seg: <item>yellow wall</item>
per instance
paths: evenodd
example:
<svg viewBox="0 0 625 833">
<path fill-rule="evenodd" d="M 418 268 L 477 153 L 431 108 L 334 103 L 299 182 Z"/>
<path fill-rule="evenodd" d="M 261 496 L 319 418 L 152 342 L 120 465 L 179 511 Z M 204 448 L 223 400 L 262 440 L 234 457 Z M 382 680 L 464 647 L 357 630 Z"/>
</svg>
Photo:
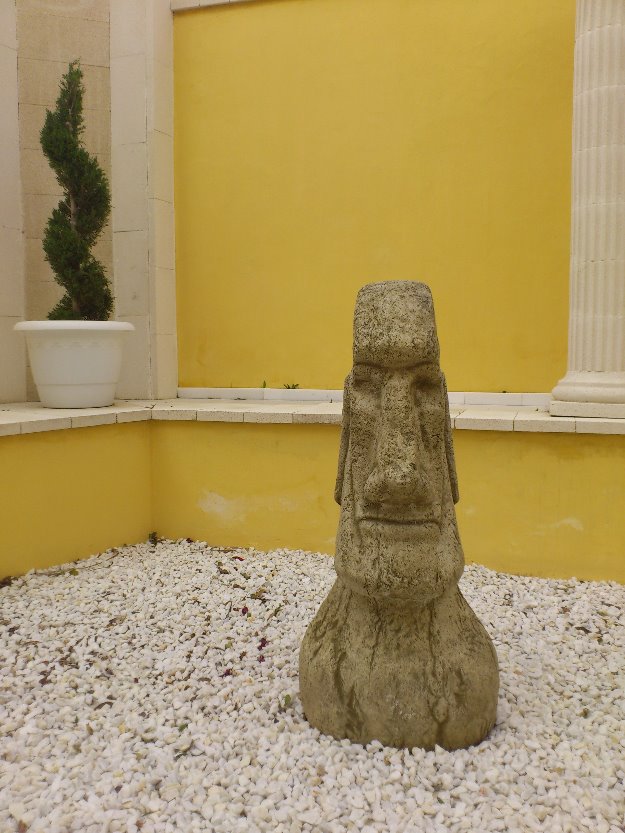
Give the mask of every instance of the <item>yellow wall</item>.
<svg viewBox="0 0 625 833">
<path fill-rule="evenodd" d="M 434 291 L 445 370 L 451 390 L 549 391 L 565 371 L 567 334 L 574 0 L 470 0 L 281 0 L 209 8 L 175 15 L 175 163 L 180 385 L 253 386 L 298 382 L 302 387 L 340 387 L 350 364 L 352 309 L 357 288 L 368 281 L 396 278 L 426 280 Z"/>
<path fill-rule="evenodd" d="M 524 434 L 468 431 L 456 431 L 454 435 L 461 494 L 457 512 L 466 558 L 495 569 L 529 575 L 625 581 L 625 467 L 614 464 L 625 452 L 625 437 Z M 252 546 L 267 549 L 281 546 L 333 553 L 338 511 L 332 499 L 339 438 L 339 427 L 156 422 L 152 424 L 154 459 L 154 515 L 159 533 L 172 538 L 188 536 L 214 544 Z"/>
<path fill-rule="evenodd" d="M 617 436 L 454 431 L 454 440 L 460 483 L 460 502 L 456 508 L 466 559 L 479 562 L 491 568 L 520 574 L 551 577 L 572 577 L 589 580 L 615 580 L 625 583 L 625 486 L 625 436 Z"/>
<path fill-rule="evenodd" d="M 145 540 L 152 529 L 168 538 L 189 537 L 218 545 L 298 548 L 332 553 L 339 509 L 332 500 L 339 439 L 338 426 L 153 421 L 145 423 L 59 431 L 0 439 L 0 467 L 4 489 L 0 506 L 0 576 L 65 562 L 120 544 Z M 457 512 L 466 558 L 495 569 L 530 575 L 625 581 L 625 467 L 617 464 L 625 452 L 625 436 L 613 436 L 456 431 L 454 437 L 461 492 Z"/>
<path fill-rule="evenodd" d="M 338 433 L 332 426 L 310 425 L 207 423 L 188 422 L 176 424 L 154 422 L 152 426 L 154 462 L 154 515 L 160 535 L 174 538 L 187 536 L 221 545 L 257 546 L 262 549 L 280 546 L 332 552 L 339 510 L 332 498 L 337 461 Z"/>
<path fill-rule="evenodd" d="M 41 568 L 92 554 L 115 545 L 145 540 L 152 528 L 150 497 L 150 423 L 140 423 L 46 432 L 0 438 L 0 471 L 2 475 L 2 498 L 0 502 L 0 576 L 21 574 L 35 567 Z"/>
</svg>

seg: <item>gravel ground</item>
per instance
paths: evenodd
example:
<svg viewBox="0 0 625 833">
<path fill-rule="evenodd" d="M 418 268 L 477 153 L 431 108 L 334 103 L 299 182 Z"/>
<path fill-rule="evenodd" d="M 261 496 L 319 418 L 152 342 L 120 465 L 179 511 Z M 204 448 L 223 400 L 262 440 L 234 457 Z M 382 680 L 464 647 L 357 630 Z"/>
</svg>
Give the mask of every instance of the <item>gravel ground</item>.
<svg viewBox="0 0 625 833">
<path fill-rule="evenodd" d="M 321 735 L 304 721 L 298 697 L 297 665 L 299 640 L 333 581 L 332 561 L 325 555 L 283 550 L 265 553 L 242 549 L 219 549 L 186 540 L 118 549 L 53 570 L 32 572 L 0 591 L 0 831 L 185 833 L 189 831 L 299 833 L 418 831 L 528 831 L 614 833 L 625 831 L 625 587 L 616 584 L 520 578 L 469 565 L 461 581 L 462 590 L 494 639 L 502 668 L 497 726 L 480 746 L 457 752 L 385 749 L 375 742 L 365 748 Z"/>
</svg>

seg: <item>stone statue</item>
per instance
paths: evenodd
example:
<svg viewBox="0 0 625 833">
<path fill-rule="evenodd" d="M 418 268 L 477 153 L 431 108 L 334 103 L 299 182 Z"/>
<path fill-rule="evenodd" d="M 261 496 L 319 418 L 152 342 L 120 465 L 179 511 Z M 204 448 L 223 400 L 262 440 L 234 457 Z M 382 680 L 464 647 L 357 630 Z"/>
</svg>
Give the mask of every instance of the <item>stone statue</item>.
<svg viewBox="0 0 625 833">
<path fill-rule="evenodd" d="M 369 284 L 358 293 L 354 321 L 353 369 L 345 381 L 343 422 L 335 497 L 341 508 L 335 556 L 336 581 L 305 634 L 300 651 L 300 688 L 302 705 L 308 721 L 323 733 L 365 744 L 374 739 L 388 746 L 456 749 L 480 742 L 494 725 L 499 685 L 497 657 L 489 636 L 456 586 L 465 564 L 453 505 L 459 500 L 446 386 L 439 362 L 439 350 L 431 292 L 426 285 L 408 280 Z"/>
</svg>

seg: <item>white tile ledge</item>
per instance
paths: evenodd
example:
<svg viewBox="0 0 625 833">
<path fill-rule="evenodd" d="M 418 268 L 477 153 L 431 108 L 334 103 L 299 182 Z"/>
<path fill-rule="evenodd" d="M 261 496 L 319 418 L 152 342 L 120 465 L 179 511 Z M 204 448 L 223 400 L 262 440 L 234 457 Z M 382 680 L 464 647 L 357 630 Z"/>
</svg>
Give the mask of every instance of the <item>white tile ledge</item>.
<svg viewBox="0 0 625 833">
<path fill-rule="evenodd" d="M 145 420 L 307 424 L 342 424 L 342 403 L 329 401 L 295 401 L 236 399 L 170 399 L 153 401 L 143 400 L 121 400 L 107 408 L 81 409 L 49 409 L 41 407 L 39 403 L 18 403 L 0 404 L 0 436 Z M 625 419 L 591 418 L 550 416 L 547 410 L 530 406 L 452 405 L 450 410 L 453 426 L 459 430 L 625 435 Z"/>
<path fill-rule="evenodd" d="M 32 433 L 53 430 L 149 420 L 155 402 L 142 400 L 128 401 L 119 400 L 111 407 L 79 409 L 60 409 L 44 408 L 37 402 L 0 403 L 0 436 Z"/>
<path fill-rule="evenodd" d="M 210 387 L 178 387 L 177 396 L 181 399 L 232 399 L 253 400 L 320 401 L 343 402 L 343 389 L 311 389 L 299 388 L 295 389 L 277 388 L 254 388 L 232 387 L 228 388 Z M 508 407 L 531 406 L 549 410 L 551 399 L 551 393 L 511 393 L 505 392 L 452 391 L 448 393 L 450 405 L 484 405 Z"/>
<path fill-rule="evenodd" d="M 176 12 L 214 6 L 221 5 L 227 5 L 232 3 L 249 2 L 253 2 L 256 0 L 170 0 L 170 7 L 172 12 Z"/>
</svg>

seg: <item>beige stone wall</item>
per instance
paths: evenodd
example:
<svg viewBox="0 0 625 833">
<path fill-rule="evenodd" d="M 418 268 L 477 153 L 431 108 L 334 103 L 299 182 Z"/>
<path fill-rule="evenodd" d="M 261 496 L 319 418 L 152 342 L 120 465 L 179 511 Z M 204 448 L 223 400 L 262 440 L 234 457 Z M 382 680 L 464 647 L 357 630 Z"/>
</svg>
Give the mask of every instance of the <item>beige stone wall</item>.
<svg viewBox="0 0 625 833">
<path fill-rule="evenodd" d="M 177 382 L 173 202 L 173 30 L 169 0 L 0 0 L 0 178 L 0 402 L 38 399 L 28 372 L 23 337 L 13 332 L 15 322 L 25 319 L 44 319 L 62 294 L 45 259 L 42 242 L 47 221 L 62 192 L 40 148 L 39 136 L 47 110 L 55 105 L 60 80 L 70 61 L 80 58 L 86 90 L 84 108 L 86 148 L 97 156 L 111 183 L 113 216 L 95 248 L 113 284 L 116 299 L 115 318 L 132 322 L 136 329 L 126 343 L 122 377 L 117 395 L 128 397 L 175 397 Z"/>
<path fill-rule="evenodd" d="M 39 134 L 44 121 L 46 109 L 54 106 L 58 93 L 58 84 L 70 61 L 79 58 L 83 69 L 86 92 L 84 101 L 85 145 L 90 152 L 96 155 L 110 180 L 110 112 L 109 31 L 109 0 L 17 0 L 18 72 L 19 94 L 19 131 L 26 253 L 26 316 L 31 319 L 43 319 L 62 294 L 43 255 L 42 239 L 47 219 L 62 193 L 40 147 Z M 108 225 L 97 244 L 97 254 L 110 276 L 112 265 L 111 229 Z"/>
<path fill-rule="evenodd" d="M 42 239 L 48 217 L 61 196 L 61 190 L 41 150 L 38 137 L 45 118 L 46 108 L 54 107 L 58 93 L 58 84 L 70 61 L 80 59 L 84 74 L 85 94 L 84 104 L 85 144 L 89 152 L 96 155 L 109 178 L 111 173 L 109 34 L 109 0 L 17 0 L 17 22 L 20 168 L 22 188 L 25 255 L 25 318 L 43 320 L 62 293 L 43 254 Z M 94 252 L 112 279 L 112 237 L 110 223 L 104 230 Z M 30 379 L 28 386 L 29 398 L 37 398 Z"/>
<path fill-rule="evenodd" d="M 18 123 L 16 15 L 15 0 L 0 0 L 0 280 L 0 403 L 25 398 L 25 351 L 22 337 L 13 332 L 13 325 L 24 317 L 23 227 L 19 165 L 19 138 Z"/>
<path fill-rule="evenodd" d="M 177 358 L 173 181 L 173 22 L 168 0 L 111 0 L 111 62 L 113 229 L 113 246 L 115 269 L 116 317 L 133 324 L 135 331 L 127 340 L 118 394 L 125 398 L 169 398 L 177 395 Z"/>
</svg>

